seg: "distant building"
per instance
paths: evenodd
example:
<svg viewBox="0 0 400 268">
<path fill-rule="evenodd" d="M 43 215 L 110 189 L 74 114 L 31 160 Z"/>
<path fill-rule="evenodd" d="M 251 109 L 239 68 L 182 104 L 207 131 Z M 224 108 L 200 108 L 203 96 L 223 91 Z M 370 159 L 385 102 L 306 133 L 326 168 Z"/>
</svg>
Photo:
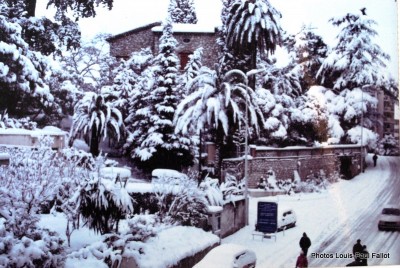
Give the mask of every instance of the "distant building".
<svg viewBox="0 0 400 268">
<path fill-rule="evenodd" d="M 375 96 L 378 100 L 378 104 L 375 111 L 375 115 L 376 121 L 374 125 L 374 131 L 379 134 L 379 137 L 382 138 L 386 135 L 392 135 L 397 141 L 397 146 L 400 150 L 400 131 L 399 122 L 400 118 L 399 113 L 399 100 L 396 98 L 388 94 L 382 90 L 377 90 L 379 91 L 375 91 Z"/>
<path fill-rule="evenodd" d="M 216 27 L 204 26 L 197 24 L 173 24 L 173 32 L 178 44 L 176 48 L 176 52 L 180 60 L 181 70 L 185 67 L 189 59 L 189 57 L 198 47 L 203 47 L 203 53 L 202 62 L 204 66 L 213 67 L 217 61 L 218 57 L 218 46 L 216 42 L 217 36 Z M 162 34 L 162 27 L 161 22 L 154 22 L 120 34 L 115 35 L 107 39 L 110 45 L 110 54 L 119 59 L 125 59 L 129 58 L 132 52 L 142 50 L 140 49 L 149 47 L 154 54 L 158 53 L 159 44 L 159 40 Z"/>
</svg>

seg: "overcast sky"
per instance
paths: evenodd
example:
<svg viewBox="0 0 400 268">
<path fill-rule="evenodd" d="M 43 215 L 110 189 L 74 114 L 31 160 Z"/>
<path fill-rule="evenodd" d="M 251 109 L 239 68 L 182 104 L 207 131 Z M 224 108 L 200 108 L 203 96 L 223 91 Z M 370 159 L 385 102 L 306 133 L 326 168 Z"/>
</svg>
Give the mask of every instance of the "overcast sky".
<svg viewBox="0 0 400 268">
<path fill-rule="evenodd" d="M 319 0 L 270 0 L 271 4 L 282 13 L 281 24 L 283 29 L 292 34 L 297 33 L 303 24 L 313 26 L 315 32 L 323 37 L 325 42 L 329 44 L 334 44 L 338 29 L 332 26 L 328 21 L 331 17 L 342 16 L 348 13 L 359 13 L 361 8 L 366 7 L 366 11 L 367 15 L 378 23 L 376 29 L 379 35 L 377 42 L 385 52 L 392 57 L 389 68 L 392 74 L 397 76 L 398 72 L 397 5 L 396 0 L 337 0 L 333 1 Z M 98 14 L 96 18 L 84 19 L 80 19 L 80 24 L 83 36 L 87 38 L 93 37 L 96 33 L 103 32 L 114 34 L 124 32 L 151 22 L 163 20 L 166 16 L 166 12 L 169 0 L 114 0 L 114 6 L 111 12 L 106 9 L 97 9 Z M 220 25 L 221 0 L 195 0 L 196 7 L 196 11 L 200 24 L 205 24 Z M 38 11 L 38 15 L 44 14 L 49 15 L 49 11 L 44 12 L 46 0 L 38 0 L 40 7 Z"/>
</svg>

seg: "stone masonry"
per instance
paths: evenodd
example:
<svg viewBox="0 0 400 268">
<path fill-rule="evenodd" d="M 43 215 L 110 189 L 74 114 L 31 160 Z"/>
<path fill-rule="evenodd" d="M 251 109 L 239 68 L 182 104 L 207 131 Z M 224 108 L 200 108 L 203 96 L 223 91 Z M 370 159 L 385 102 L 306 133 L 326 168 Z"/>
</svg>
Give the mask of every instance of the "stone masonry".
<svg viewBox="0 0 400 268">
<path fill-rule="evenodd" d="M 216 42 L 217 37 L 216 28 L 203 28 L 198 25 L 186 25 L 174 24 L 173 26 L 174 36 L 178 43 L 176 48 L 176 52 L 181 61 L 181 63 L 186 60 L 184 58 L 193 53 L 197 48 L 202 47 L 203 51 L 202 64 L 208 67 L 213 68 L 218 58 L 218 46 Z M 156 22 L 134 29 L 130 31 L 113 36 L 107 39 L 110 45 L 110 53 L 113 57 L 126 59 L 135 51 L 139 51 L 143 48 L 150 48 L 153 53 L 154 54 L 158 53 L 159 39 L 162 34 L 162 27 L 160 22 Z"/>
<path fill-rule="evenodd" d="M 311 175 L 318 174 L 322 171 L 328 176 L 335 174 L 345 174 L 347 178 L 351 178 L 360 173 L 361 147 L 356 145 L 337 145 L 339 146 L 315 147 L 295 147 L 281 148 L 259 147 L 254 146 L 250 148 L 250 156 L 248 162 L 249 179 L 248 184 L 249 188 L 255 188 L 260 177 L 262 176 L 266 177 L 266 174 L 271 168 L 275 173 L 277 180 L 293 179 L 296 170 L 302 180 L 304 180 Z M 229 173 L 240 178 L 244 178 L 244 158 L 238 158 L 234 159 L 223 159 L 223 174 Z"/>
</svg>

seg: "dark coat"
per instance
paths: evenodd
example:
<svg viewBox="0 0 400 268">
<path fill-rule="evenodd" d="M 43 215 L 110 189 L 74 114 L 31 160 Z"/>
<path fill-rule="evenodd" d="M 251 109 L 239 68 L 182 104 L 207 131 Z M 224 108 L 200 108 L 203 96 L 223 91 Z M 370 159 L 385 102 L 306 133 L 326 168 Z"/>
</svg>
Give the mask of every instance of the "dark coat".
<svg viewBox="0 0 400 268">
<path fill-rule="evenodd" d="M 353 255 L 356 255 L 354 254 L 359 253 L 363 251 L 363 245 L 362 247 L 361 243 L 357 242 L 358 243 L 354 244 L 353 249 Z"/>
<path fill-rule="evenodd" d="M 311 240 L 306 235 L 302 235 L 304 236 L 300 239 L 299 244 L 301 249 L 306 248 L 308 249 L 311 245 Z"/>
</svg>

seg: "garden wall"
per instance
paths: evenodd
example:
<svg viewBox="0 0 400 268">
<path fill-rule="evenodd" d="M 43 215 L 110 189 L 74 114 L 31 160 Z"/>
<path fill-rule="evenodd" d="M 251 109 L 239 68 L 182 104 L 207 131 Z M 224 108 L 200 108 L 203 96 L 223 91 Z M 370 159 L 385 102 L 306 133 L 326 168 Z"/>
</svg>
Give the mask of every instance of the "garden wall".
<svg viewBox="0 0 400 268">
<path fill-rule="evenodd" d="M 224 238 L 234 233 L 239 230 L 245 226 L 245 200 L 241 199 L 236 201 L 224 204 L 223 209 L 221 213 L 221 227 L 220 238 Z"/>
<path fill-rule="evenodd" d="M 303 181 L 314 174 L 318 174 L 322 171 L 328 176 L 335 174 L 341 174 L 349 179 L 360 173 L 361 169 L 361 146 L 353 145 L 339 145 L 337 146 L 315 147 L 294 147 L 280 148 L 262 147 L 250 146 L 250 156 L 248 160 L 248 165 L 249 179 L 248 184 L 249 188 L 256 188 L 258 182 L 261 176 L 266 177 L 267 171 L 274 170 L 277 180 L 293 179 L 296 171 Z M 223 159 L 222 175 L 229 173 L 239 178 L 244 178 L 244 158 L 237 158 L 233 159 Z M 364 156 L 367 155 L 364 148 Z"/>
</svg>

